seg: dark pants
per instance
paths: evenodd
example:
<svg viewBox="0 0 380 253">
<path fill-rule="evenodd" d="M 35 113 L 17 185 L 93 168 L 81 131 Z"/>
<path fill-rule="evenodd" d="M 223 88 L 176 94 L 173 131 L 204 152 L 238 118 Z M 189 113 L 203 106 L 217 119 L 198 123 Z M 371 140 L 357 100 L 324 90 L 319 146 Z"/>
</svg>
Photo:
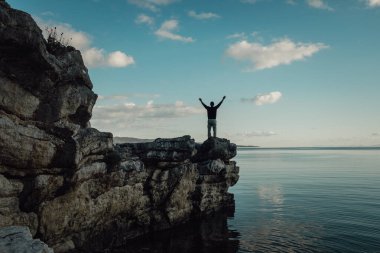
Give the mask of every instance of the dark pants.
<svg viewBox="0 0 380 253">
<path fill-rule="evenodd" d="M 211 128 L 213 128 L 213 137 L 216 137 L 216 133 L 217 129 L 216 125 L 217 125 L 216 119 L 208 119 L 208 138 L 212 137 L 211 136 Z"/>
</svg>

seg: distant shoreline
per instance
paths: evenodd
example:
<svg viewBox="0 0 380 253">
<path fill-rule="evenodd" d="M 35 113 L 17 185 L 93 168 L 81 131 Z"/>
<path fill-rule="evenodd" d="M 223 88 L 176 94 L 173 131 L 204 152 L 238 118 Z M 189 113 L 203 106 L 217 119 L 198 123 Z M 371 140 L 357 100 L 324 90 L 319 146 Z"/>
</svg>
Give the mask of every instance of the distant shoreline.
<svg viewBox="0 0 380 253">
<path fill-rule="evenodd" d="M 267 150 L 380 150 L 380 145 L 370 146 L 356 146 L 348 147 L 350 146 L 338 147 L 340 146 L 332 147 L 264 147 L 253 145 L 237 145 L 238 150 L 239 149 L 246 149 Z M 130 137 L 114 137 L 114 144 L 121 143 L 137 143 L 152 142 L 156 139 L 146 139 Z"/>
<path fill-rule="evenodd" d="M 269 147 L 249 146 L 244 146 L 238 145 L 237 147 L 240 149 L 248 149 L 267 150 L 380 150 L 380 147 L 372 147 L 374 146 L 368 147 Z"/>
</svg>

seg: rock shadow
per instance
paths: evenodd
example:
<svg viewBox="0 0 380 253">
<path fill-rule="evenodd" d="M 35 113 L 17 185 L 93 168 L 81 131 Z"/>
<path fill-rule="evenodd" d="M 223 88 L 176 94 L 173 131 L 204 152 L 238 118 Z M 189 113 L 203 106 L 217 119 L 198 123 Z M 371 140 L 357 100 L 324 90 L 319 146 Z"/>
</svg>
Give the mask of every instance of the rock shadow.
<svg viewBox="0 0 380 253">
<path fill-rule="evenodd" d="M 227 253 L 234 253 L 238 252 L 239 246 L 239 242 L 240 232 L 228 229 L 228 219 L 233 217 L 233 210 L 224 210 L 205 217 L 202 219 L 185 224 L 172 229 L 152 233 L 130 240 L 125 241 L 124 245 L 113 248 L 111 240 L 102 240 L 99 238 L 96 244 L 92 243 L 78 252 L 97 252 L 120 253 L 144 253 L 148 252 L 155 253 Z M 103 245 L 103 250 L 96 245 L 101 242 L 108 241 L 109 245 Z M 122 237 L 124 235 L 118 235 Z"/>
</svg>

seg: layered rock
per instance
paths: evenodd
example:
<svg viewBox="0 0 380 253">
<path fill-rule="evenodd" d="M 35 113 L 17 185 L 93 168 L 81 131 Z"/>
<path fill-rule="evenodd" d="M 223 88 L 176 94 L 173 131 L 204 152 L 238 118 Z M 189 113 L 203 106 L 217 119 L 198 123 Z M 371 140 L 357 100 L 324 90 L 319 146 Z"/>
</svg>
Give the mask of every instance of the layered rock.
<svg viewBox="0 0 380 253">
<path fill-rule="evenodd" d="M 92 90 L 92 85 L 80 53 L 72 47 L 51 45 L 44 39 L 40 30 L 29 14 L 11 8 L 4 1 L 0 0 L 0 227 L 20 225 L 29 227 L 33 236 L 37 236 L 53 247 L 57 253 L 85 246 L 88 241 L 101 242 L 98 238 L 111 238 L 115 244 L 121 244 L 125 240 L 153 231 L 169 228 L 220 209 L 231 204 L 232 196 L 227 190 L 238 181 L 238 167 L 230 160 L 236 153 L 236 146 L 225 139 L 211 138 L 203 144 L 197 144 L 188 136 L 171 139 L 158 139 L 153 142 L 113 145 L 112 134 L 102 132 L 90 127 L 89 121 L 97 96 Z M 114 233 L 123 236 L 113 237 Z"/>
<path fill-rule="evenodd" d="M 198 162 L 193 161 L 199 145 L 189 136 L 170 139 L 158 139 L 153 142 L 145 143 L 128 143 L 115 145 L 115 150 L 119 155 L 121 161 L 111 170 L 123 172 L 125 184 L 130 187 L 142 186 L 141 191 L 133 192 L 135 202 L 129 200 L 128 205 L 134 206 L 134 210 L 129 210 L 127 216 L 119 217 L 113 221 L 109 228 L 104 230 L 90 239 L 91 245 L 85 243 L 82 247 L 94 249 L 105 247 L 109 245 L 118 245 L 125 244 L 127 240 L 148 232 L 165 229 L 185 223 L 190 220 L 198 219 L 224 208 L 234 206 L 233 195 L 228 193 L 228 188 L 237 182 L 239 169 L 234 162 L 228 161 L 224 162 L 219 157 L 215 160 L 206 160 Z M 220 142 L 227 144 L 228 140 L 216 139 Z M 116 233 L 109 234 L 110 229 Z"/>
<path fill-rule="evenodd" d="M 20 209 L 20 202 L 19 198 L 22 191 L 24 187 L 22 180 L 12 179 L 8 179 L 0 174 L 0 227 L 3 227 L 13 225 L 21 225 L 28 226 L 34 235 L 36 233 L 38 225 L 38 221 L 36 213 L 29 212 L 29 213 L 22 212 Z"/>
</svg>

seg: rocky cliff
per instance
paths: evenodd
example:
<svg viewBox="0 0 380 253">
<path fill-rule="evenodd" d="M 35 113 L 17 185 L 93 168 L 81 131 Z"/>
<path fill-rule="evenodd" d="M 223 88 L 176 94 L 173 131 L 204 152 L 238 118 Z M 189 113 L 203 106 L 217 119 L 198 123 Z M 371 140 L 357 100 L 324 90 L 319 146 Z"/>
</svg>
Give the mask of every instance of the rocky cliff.
<svg viewBox="0 0 380 253">
<path fill-rule="evenodd" d="M 92 84 L 80 53 L 72 47 L 52 45 L 43 38 L 41 31 L 29 14 L 11 8 L 4 0 L 0 0 L 0 227 L 19 225 L 28 227 L 34 237 L 38 237 L 59 253 L 83 247 L 91 241 L 100 246 L 106 241 L 98 238 L 109 238 L 113 244 L 122 244 L 125 240 L 153 231 L 169 228 L 218 210 L 233 203 L 233 197 L 227 190 L 238 181 L 238 166 L 231 160 L 236 154 L 236 146 L 225 139 L 211 138 L 202 144 L 198 144 L 189 136 L 170 139 L 158 139 L 153 142 L 113 145 L 112 134 L 102 132 L 90 127 L 89 121 L 97 96 L 92 90 Z"/>
</svg>

